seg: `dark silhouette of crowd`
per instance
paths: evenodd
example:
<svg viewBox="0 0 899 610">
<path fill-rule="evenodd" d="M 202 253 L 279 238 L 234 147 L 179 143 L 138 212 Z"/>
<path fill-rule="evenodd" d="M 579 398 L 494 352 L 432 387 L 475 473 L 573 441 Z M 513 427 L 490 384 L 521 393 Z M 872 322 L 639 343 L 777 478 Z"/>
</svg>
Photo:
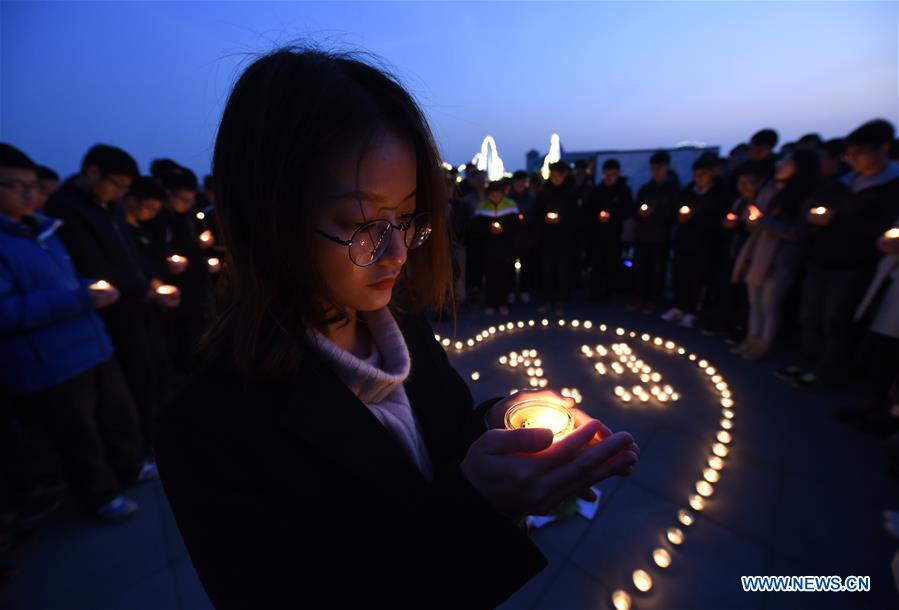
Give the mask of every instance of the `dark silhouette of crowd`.
<svg viewBox="0 0 899 610">
<path fill-rule="evenodd" d="M 899 183 L 895 129 L 886 121 L 875 119 L 839 139 L 824 141 L 814 133 L 777 149 L 778 133 L 765 128 L 724 158 L 704 153 L 693 162 L 691 179 L 685 186 L 671 169 L 669 153 L 660 150 L 650 158 L 651 179 L 634 191 L 617 160 L 552 163 L 547 177 L 522 171 L 490 184 L 473 166 L 463 174 L 447 171 L 458 303 L 483 307 L 487 315 L 506 315 L 521 303 L 559 316 L 579 293 L 597 306 L 624 299 L 628 306 L 732 341 L 734 354 L 755 362 L 798 337 L 795 365 L 777 371 L 777 377 L 800 388 L 847 383 L 861 385 L 864 397 L 833 415 L 876 434 L 892 434 L 899 428 Z M 215 293 L 227 280 L 227 257 L 218 244 L 211 176 L 200 184 L 194 172 L 168 159 L 155 160 L 146 176 L 126 151 L 100 144 L 86 152 L 79 173 L 63 181 L 10 144 L 0 144 L 0 394 L 0 550 L 12 547 L 15 535 L 58 507 L 69 491 L 97 518 L 111 522 L 125 520 L 138 510 L 127 489 L 158 477 L 153 454 L 154 415 L 190 370 L 203 333 L 215 313 Z M 891 466 L 897 469 L 897 438 L 892 438 Z"/>
</svg>

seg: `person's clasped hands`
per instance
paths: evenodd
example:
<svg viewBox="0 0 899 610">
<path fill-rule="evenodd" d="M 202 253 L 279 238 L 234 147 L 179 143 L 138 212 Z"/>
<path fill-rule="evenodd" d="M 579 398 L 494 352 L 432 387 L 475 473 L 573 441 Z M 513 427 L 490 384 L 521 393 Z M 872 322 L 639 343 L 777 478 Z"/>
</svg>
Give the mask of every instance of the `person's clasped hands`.
<svg viewBox="0 0 899 610">
<path fill-rule="evenodd" d="M 550 390 L 522 390 L 515 395 L 504 399 L 492 406 L 487 416 L 490 428 L 471 445 L 460 466 L 472 486 L 501 513 L 517 519 L 527 515 L 548 515 L 563 502 L 575 495 L 591 502 L 596 496 L 589 487 L 611 476 L 629 476 L 639 458 L 640 449 L 628 432 L 613 432 L 600 421 L 574 407 L 575 401 Z M 527 428 L 508 430 L 504 428 L 504 414 L 513 403 L 520 402 L 524 396 L 557 402 L 571 410 L 576 425 L 571 432 L 555 441 L 551 430 L 543 428 Z"/>
</svg>

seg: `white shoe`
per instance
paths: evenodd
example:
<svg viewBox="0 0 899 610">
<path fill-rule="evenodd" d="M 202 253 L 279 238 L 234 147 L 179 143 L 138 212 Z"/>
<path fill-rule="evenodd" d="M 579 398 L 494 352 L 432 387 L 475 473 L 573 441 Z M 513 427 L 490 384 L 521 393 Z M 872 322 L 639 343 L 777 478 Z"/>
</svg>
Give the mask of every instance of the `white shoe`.
<svg viewBox="0 0 899 610">
<path fill-rule="evenodd" d="M 691 314 L 685 314 L 681 320 L 680 325 L 686 328 L 693 328 L 695 324 L 696 320 L 696 316 Z"/>
<path fill-rule="evenodd" d="M 499 311 L 500 315 L 505 316 L 509 315 L 510 311 L 508 307 L 504 306 L 499 306 Z"/>
<path fill-rule="evenodd" d="M 684 316 L 684 312 L 676 307 L 671 308 L 661 315 L 661 319 L 668 321 L 674 321 L 681 320 Z"/>
<path fill-rule="evenodd" d="M 531 298 L 529 292 L 522 292 L 520 296 L 520 299 L 522 303 L 526 304 L 530 303 Z"/>
</svg>

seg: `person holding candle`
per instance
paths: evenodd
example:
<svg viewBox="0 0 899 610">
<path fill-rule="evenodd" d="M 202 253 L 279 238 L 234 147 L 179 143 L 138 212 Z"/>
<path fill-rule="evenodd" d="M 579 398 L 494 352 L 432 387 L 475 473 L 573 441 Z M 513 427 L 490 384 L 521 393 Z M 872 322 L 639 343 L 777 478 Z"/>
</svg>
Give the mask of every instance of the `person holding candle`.
<svg viewBox="0 0 899 610">
<path fill-rule="evenodd" d="M 507 196 L 514 201 L 519 210 L 519 217 L 521 221 L 520 229 L 517 233 L 515 248 L 516 257 L 521 263 L 518 286 L 520 302 L 527 304 L 531 299 L 531 292 L 536 290 L 538 284 L 539 260 L 537 253 L 536 228 L 537 221 L 542 223 L 542 219 L 536 217 L 535 211 L 536 197 L 528 185 L 528 173 L 522 170 L 517 170 L 513 175 Z"/>
<path fill-rule="evenodd" d="M 545 302 L 537 309 L 542 313 L 552 307 L 557 315 L 563 315 L 563 305 L 569 298 L 571 282 L 576 269 L 577 239 L 579 211 L 577 205 L 577 192 L 573 180 L 569 175 L 569 168 L 566 163 L 560 161 L 550 164 L 550 176 L 540 192 L 535 205 L 536 231 L 540 256 L 542 262 L 541 275 Z"/>
<path fill-rule="evenodd" d="M 158 389 L 154 384 L 151 328 L 147 320 L 152 307 L 168 308 L 174 305 L 171 298 L 157 293 L 144 266 L 127 220 L 122 201 L 138 176 L 137 163 L 127 152 L 117 147 L 99 144 L 89 150 L 82 161 L 80 173 L 68 179 L 47 202 L 47 213 L 64 221 L 58 232 L 77 270 L 83 277 L 104 278 L 122 293 L 117 302 L 99 311 L 107 331 L 143 422 L 144 449 L 149 457 L 151 451 L 152 421 L 158 401 Z"/>
<path fill-rule="evenodd" d="M 775 178 L 778 182 L 777 192 L 763 214 L 753 205 L 747 206 L 745 223 L 750 233 L 735 261 L 731 281 L 746 284 L 749 298 L 749 313 L 746 339 L 732 351 L 747 360 L 762 360 L 768 356 L 773 341 L 780 331 L 784 302 L 799 276 L 802 256 L 800 241 L 803 225 L 803 214 L 809 207 L 819 183 L 819 157 L 815 150 L 799 149 L 785 157 L 777 164 Z"/>
<path fill-rule="evenodd" d="M 547 510 L 605 476 L 630 473 L 639 451 L 627 433 L 612 433 L 584 414 L 578 427 L 554 444 L 550 429 L 502 429 L 503 414 L 515 397 L 497 397 L 476 407 L 464 379 L 452 368 L 421 308 L 440 309 L 453 298 L 445 182 L 434 140 L 414 100 L 391 76 L 348 55 L 290 48 L 263 55 L 245 70 L 228 99 L 216 140 L 214 164 L 219 221 L 232 264 L 223 311 L 208 334 L 202 362 L 161 418 L 158 454 L 163 485 L 190 556 L 212 603 L 220 610 L 282 606 L 334 607 L 427 605 L 436 591 L 442 604 L 457 607 L 495 607 L 548 563 L 516 523 L 525 515 Z"/>
<path fill-rule="evenodd" d="M 671 238 L 676 220 L 676 215 L 681 187 L 677 178 L 670 170 L 670 155 L 665 151 L 659 151 L 650 156 L 650 169 L 651 179 L 639 189 L 636 199 L 637 210 L 636 217 L 634 266 L 635 273 L 637 305 L 647 313 L 654 313 L 663 301 L 663 296 Z"/>
<path fill-rule="evenodd" d="M 513 200 L 505 196 L 506 186 L 504 179 L 490 183 L 487 187 L 487 198 L 478 205 L 474 213 L 474 229 L 478 234 L 482 244 L 486 285 L 485 294 L 485 314 L 492 315 L 498 307 L 500 315 L 509 315 L 507 304 L 509 293 L 513 294 L 514 282 L 514 259 L 516 239 L 522 223 L 517 206 Z"/>
<path fill-rule="evenodd" d="M 180 376 L 186 374 L 193 365 L 195 352 L 206 326 L 211 307 L 212 288 L 208 262 L 207 248 L 201 240 L 203 232 L 210 229 L 199 230 L 195 210 L 197 186 L 196 176 L 186 168 L 164 172 L 160 180 L 167 194 L 163 208 L 156 220 L 160 230 L 165 236 L 165 248 L 168 255 L 180 255 L 188 261 L 185 272 L 167 277 L 168 283 L 178 287 L 181 297 L 179 306 L 167 312 L 165 322 L 168 330 L 169 346 L 175 371 Z"/>
<path fill-rule="evenodd" d="M 622 229 L 625 221 L 634 215 L 633 195 L 626 179 L 620 176 L 621 165 L 617 159 L 607 159 L 602 165 L 603 179 L 592 191 L 583 208 L 583 222 L 586 249 L 591 271 L 588 294 L 593 301 L 604 301 L 610 299 L 620 285 L 621 265 Z"/>
<path fill-rule="evenodd" d="M 81 501 L 101 519 L 112 521 L 128 518 L 139 508 L 122 495 L 123 486 L 155 477 L 155 466 L 142 461 L 142 448 L 136 409 L 121 373 L 103 323 L 96 312 L 112 307 L 119 298 L 119 291 L 109 283 L 79 277 L 58 233 L 62 223 L 35 210 L 36 166 L 23 152 L 3 142 L 0 146 L 0 361 L 0 383 L 14 398 L 18 416 L 28 429 L 43 428 L 60 455 L 72 488 Z"/>
<path fill-rule="evenodd" d="M 881 435 L 888 435 L 899 430 L 899 412 L 894 412 L 889 392 L 899 376 L 899 229 L 891 228 L 877 240 L 877 248 L 883 255 L 877 267 L 875 275 L 855 313 L 854 321 L 865 329 L 862 345 L 863 360 L 866 364 L 865 372 L 864 397 L 854 405 L 835 409 L 834 414 L 837 419 L 850 422 L 866 431 Z M 899 217 L 894 225 L 899 226 Z"/>
<path fill-rule="evenodd" d="M 844 189 L 838 191 L 830 181 L 828 193 L 836 199 L 829 201 L 819 198 L 811 207 L 826 207 L 827 214 L 807 214 L 808 229 L 804 242 L 807 266 L 803 286 L 800 319 L 802 331 L 802 361 L 776 372 L 776 376 L 800 388 L 814 387 L 825 379 L 831 384 L 838 385 L 848 380 L 846 357 L 853 354 L 857 338 L 852 322 L 853 316 L 873 275 L 881 254 L 876 248 L 877 241 L 899 216 L 899 163 L 888 159 L 895 133 L 893 125 L 880 118 L 863 124 L 846 137 L 844 158 L 852 170 L 840 179 Z"/>
<path fill-rule="evenodd" d="M 715 284 L 715 264 L 721 253 L 721 223 L 725 216 L 728 206 L 725 189 L 713 174 L 713 169 L 717 164 L 717 156 L 703 153 L 693 164 L 693 180 L 682 193 L 672 259 L 672 278 L 674 298 L 673 307 L 661 316 L 667 321 L 680 321 L 683 326 L 690 328 L 694 327 L 704 293 Z"/>
</svg>

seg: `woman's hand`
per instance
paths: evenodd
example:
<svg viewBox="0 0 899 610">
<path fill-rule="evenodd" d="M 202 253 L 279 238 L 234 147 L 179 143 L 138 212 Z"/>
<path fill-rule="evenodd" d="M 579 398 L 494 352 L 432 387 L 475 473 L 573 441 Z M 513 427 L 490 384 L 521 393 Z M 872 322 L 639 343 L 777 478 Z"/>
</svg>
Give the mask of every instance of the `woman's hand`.
<svg viewBox="0 0 899 610">
<path fill-rule="evenodd" d="M 552 431 L 537 428 L 512 430 L 502 430 L 502 417 L 511 402 L 519 401 L 521 397 L 505 399 L 493 406 L 488 417 L 492 428 L 473 443 L 461 466 L 468 479 L 484 498 L 502 513 L 514 518 L 531 514 L 548 514 L 562 502 L 574 495 L 592 502 L 596 496 L 589 487 L 613 475 L 628 476 L 639 458 L 639 448 L 627 432 L 612 433 L 603 423 L 570 406 L 575 402 L 550 391 L 527 392 L 534 397 L 558 400 L 570 408 L 575 418 L 575 430 L 553 443 Z"/>
</svg>

